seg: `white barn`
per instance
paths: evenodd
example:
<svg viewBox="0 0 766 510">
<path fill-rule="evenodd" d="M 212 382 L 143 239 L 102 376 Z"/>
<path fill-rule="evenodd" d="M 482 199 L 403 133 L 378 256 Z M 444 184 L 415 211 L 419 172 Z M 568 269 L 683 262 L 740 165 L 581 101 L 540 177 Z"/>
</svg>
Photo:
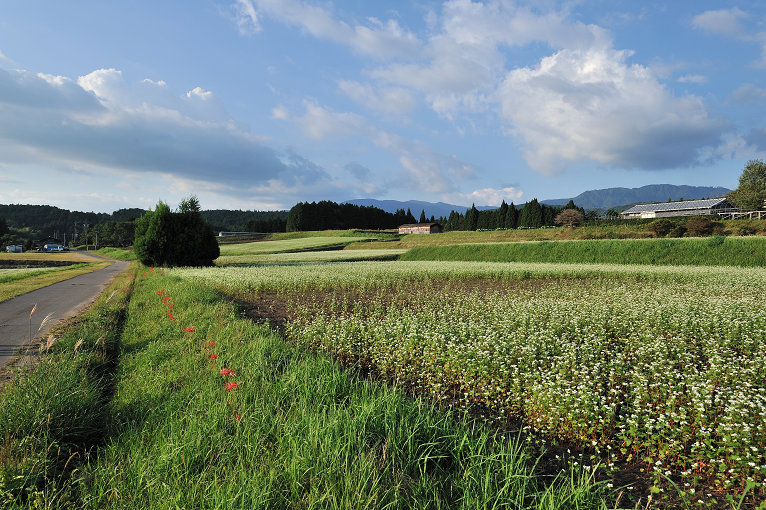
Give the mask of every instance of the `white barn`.
<svg viewBox="0 0 766 510">
<path fill-rule="evenodd" d="M 689 216 L 710 215 L 722 213 L 738 212 L 740 210 L 725 198 L 715 198 L 713 199 L 691 200 L 674 202 L 643 204 L 637 205 L 621 213 L 622 217 L 627 219 L 632 218 L 654 218 L 680 216 Z"/>
</svg>

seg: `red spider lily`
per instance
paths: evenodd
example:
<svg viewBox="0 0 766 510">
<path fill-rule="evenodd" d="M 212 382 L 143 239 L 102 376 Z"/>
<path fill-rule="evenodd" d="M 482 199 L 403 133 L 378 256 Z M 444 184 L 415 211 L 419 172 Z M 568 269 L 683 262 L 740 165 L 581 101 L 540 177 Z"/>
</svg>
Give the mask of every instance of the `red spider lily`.
<svg viewBox="0 0 766 510">
<path fill-rule="evenodd" d="M 190 327 L 186 327 L 185 330 L 187 332 L 194 332 L 196 331 L 196 327 L 192 326 Z"/>
<path fill-rule="evenodd" d="M 171 297 L 169 296 L 167 296 L 162 299 L 163 304 L 164 303 L 165 303 L 171 300 Z"/>
<path fill-rule="evenodd" d="M 142 276 L 143 275 L 144 276 L 148 276 L 148 273 L 147 272 L 143 272 Z"/>
<path fill-rule="evenodd" d="M 172 314 L 168 313 L 168 316 L 169 320 L 174 320 L 176 319 Z"/>
<path fill-rule="evenodd" d="M 156 294 L 159 295 L 163 295 L 165 291 L 165 289 L 163 288 L 158 291 L 156 291 Z"/>
<path fill-rule="evenodd" d="M 233 411 L 232 414 L 233 419 L 238 422 L 241 421 L 241 414 L 237 413 Z"/>
<path fill-rule="evenodd" d="M 152 271 L 156 270 L 153 268 L 155 267 L 153 267 L 148 268 Z"/>
<path fill-rule="evenodd" d="M 231 382 L 226 385 L 226 389 L 227 391 L 231 391 L 237 388 L 240 384 L 241 383 Z"/>
<path fill-rule="evenodd" d="M 216 354 L 211 354 L 208 359 L 211 360 L 213 360 L 217 358 L 219 356 Z"/>
<path fill-rule="evenodd" d="M 236 373 L 234 370 L 226 368 L 224 368 L 220 370 L 220 374 L 223 376 L 236 375 Z"/>
<path fill-rule="evenodd" d="M 208 342 L 208 346 L 212 346 L 216 345 L 216 342 L 210 341 Z"/>
</svg>

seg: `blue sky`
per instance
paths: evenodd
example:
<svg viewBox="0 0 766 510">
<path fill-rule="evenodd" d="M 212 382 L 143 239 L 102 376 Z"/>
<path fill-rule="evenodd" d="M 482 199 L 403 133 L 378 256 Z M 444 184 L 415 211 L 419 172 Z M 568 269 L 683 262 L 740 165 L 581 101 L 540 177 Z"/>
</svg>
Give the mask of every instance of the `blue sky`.
<svg viewBox="0 0 766 510">
<path fill-rule="evenodd" d="M 766 5 L 761 1 L 726 2 L 540 1 L 401 1 L 227 0 L 98 2 L 29 1 L 0 3 L 0 203 L 49 204 L 71 209 L 108 212 L 125 207 L 153 207 L 159 199 L 174 206 L 184 197 L 196 193 L 204 208 L 283 210 L 300 201 L 364 198 L 440 201 L 469 206 L 576 196 L 583 190 L 662 183 L 735 187 L 746 160 L 766 157 Z"/>
</svg>

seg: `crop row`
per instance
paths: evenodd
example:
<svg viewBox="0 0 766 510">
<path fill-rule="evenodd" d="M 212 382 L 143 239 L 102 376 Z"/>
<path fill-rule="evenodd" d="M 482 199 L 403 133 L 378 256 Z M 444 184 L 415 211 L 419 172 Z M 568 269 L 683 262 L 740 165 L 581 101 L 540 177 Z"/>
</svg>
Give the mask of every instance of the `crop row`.
<svg viewBox="0 0 766 510">
<path fill-rule="evenodd" d="M 691 268 L 528 264 L 410 263 L 361 263 L 334 267 L 212 269 L 179 271 L 183 275 L 207 279 L 240 295 L 269 289 L 292 295 L 295 305 L 288 333 L 298 341 L 323 348 L 340 357 L 365 362 L 384 375 L 419 387 L 436 399 L 461 399 L 466 405 L 479 404 L 493 409 L 497 415 L 524 421 L 528 427 L 607 452 L 608 463 L 618 459 L 642 462 L 660 478 L 665 475 L 691 489 L 703 482 L 734 491 L 755 484 L 766 490 L 766 314 L 762 306 L 762 292 L 766 279 L 766 271 L 729 268 Z M 311 288 L 323 290 L 319 303 L 302 297 Z M 477 277 L 495 283 L 475 285 Z"/>
</svg>

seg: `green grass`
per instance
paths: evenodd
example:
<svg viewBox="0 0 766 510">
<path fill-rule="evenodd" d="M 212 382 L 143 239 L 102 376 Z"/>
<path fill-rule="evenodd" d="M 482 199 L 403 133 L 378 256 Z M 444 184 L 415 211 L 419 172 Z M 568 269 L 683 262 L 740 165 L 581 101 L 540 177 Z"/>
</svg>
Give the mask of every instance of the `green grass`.
<svg viewBox="0 0 766 510">
<path fill-rule="evenodd" d="M 445 246 L 415 247 L 400 258 L 411 261 L 424 260 L 502 262 L 522 262 L 608 264 L 694 265 L 703 266 L 729 265 L 733 266 L 766 267 L 766 237 L 711 237 L 709 238 L 667 239 L 559 241 L 539 242 L 468 244 Z"/>
<path fill-rule="evenodd" d="M 120 334 L 132 282 L 129 274 L 119 275 L 110 288 L 84 316 L 82 321 L 76 323 L 65 331 L 56 331 L 57 341 L 51 345 L 46 344 L 47 351 L 32 371 L 19 373 L 0 393 L 0 506 L 15 508 L 54 507 L 78 504 L 78 466 L 85 464 L 104 439 L 108 402 L 111 396 L 111 375 L 116 358 Z"/>
<path fill-rule="evenodd" d="M 10 270 L 11 274 L 0 273 L 0 302 L 31 291 L 40 288 L 83 274 L 98 270 L 109 265 L 109 262 L 97 262 L 95 263 L 84 263 L 61 267 L 41 269 L 37 269 L 16 273 L 19 269 Z M 94 260 L 92 257 L 87 260 Z"/>
<path fill-rule="evenodd" d="M 336 249 L 340 250 L 349 244 L 367 238 L 356 236 L 328 236 L 318 236 L 282 239 L 283 240 L 261 241 L 246 243 L 221 245 L 221 256 L 263 255 L 264 254 L 327 250 L 330 249 Z"/>
<path fill-rule="evenodd" d="M 222 256 L 215 260 L 217 266 L 243 265 L 258 264 L 307 263 L 330 262 L 346 262 L 368 260 L 394 260 L 407 251 L 401 249 L 397 250 L 372 249 L 368 250 L 343 250 L 273 253 L 258 255 L 246 255 Z"/>
<path fill-rule="evenodd" d="M 590 472 L 576 468 L 550 477 L 538 473 L 535 459 L 516 433 L 505 435 L 348 372 L 324 355 L 284 341 L 268 328 L 242 318 L 237 308 L 203 285 L 155 273 L 138 279 L 122 328 L 120 361 L 109 388 L 113 388 L 112 400 L 104 406 L 103 394 L 81 399 L 96 389 L 86 386 L 90 369 L 76 366 L 54 378 L 25 378 L 0 395 L 3 423 L 13 431 L 13 446 L 2 443 L 2 453 L 27 446 L 26 455 L 0 478 L 1 501 L 10 507 L 75 505 L 96 508 L 605 508 L 606 487 L 594 481 Z M 54 441 L 31 441 L 23 436 L 49 412 L 65 419 L 66 413 L 52 407 L 61 393 L 71 396 L 58 406 L 75 405 Z M 81 324 L 98 339 L 100 327 L 116 320 L 98 313 Z M 62 365 L 73 358 L 71 340 L 57 349 Z M 52 456 L 56 469 L 43 469 L 38 456 Z M 39 418 L 21 419 L 19 408 Z M 88 426 L 84 441 L 79 435 L 80 423 Z M 237 375 L 221 376 L 222 368 L 235 370 Z M 103 426 L 94 434 L 90 419 Z M 228 382 L 239 384 L 232 391 L 225 389 Z M 56 357 L 40 366 L 59 364 Z M 85 417 L 76 413 L 85 405 Z M 86 448 L 95 441 L 99 449 Z"/>
<path fill-rule="evenodd" d="M 123 261 L 131 261 L 136 260 L 136 256 L 132 249 L 115 248 L 111 247 L 104 247 L 106 248 L 101 248 L 91 253 L 100 255 L 105 257 Z"/>
</svg>

